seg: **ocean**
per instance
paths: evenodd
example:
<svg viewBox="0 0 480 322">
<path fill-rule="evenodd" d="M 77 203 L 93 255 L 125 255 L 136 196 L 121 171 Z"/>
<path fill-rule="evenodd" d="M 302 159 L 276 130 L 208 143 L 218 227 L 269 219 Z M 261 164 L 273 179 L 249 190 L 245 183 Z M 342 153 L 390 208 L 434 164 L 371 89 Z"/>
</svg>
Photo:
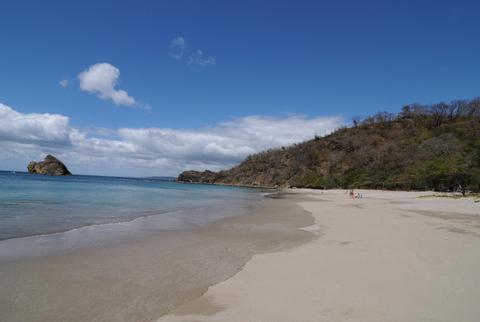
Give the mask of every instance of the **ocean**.
<svg viewBox="0 0 480 322">
<path fill-rule="evenodd" d="M 13 251 L 26 250 L 43 252 L 47 249 L 58 248 L 57 244 L 80 245 L 118 237 L 142 235 L 163 230 L 174 230 L 194 228 L 222 218 L 250 212 L 255 203 L 263 197 L 259 190 L 247 188 L 170 182 L 153 179 L 89 176 L 78 175 L 70 176 L 49 176 L 37 175 L 21 172 L 0 171 L 0 256 L 5 255 L 5 250 Z"/>
</svg>

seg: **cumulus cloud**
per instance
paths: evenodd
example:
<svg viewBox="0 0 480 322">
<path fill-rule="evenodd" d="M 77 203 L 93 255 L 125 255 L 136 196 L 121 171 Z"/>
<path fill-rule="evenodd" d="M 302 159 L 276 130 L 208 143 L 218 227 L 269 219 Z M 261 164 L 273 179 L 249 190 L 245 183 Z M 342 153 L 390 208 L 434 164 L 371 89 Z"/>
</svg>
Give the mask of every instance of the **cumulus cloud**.
<svg viewBox="0 0 480 322">
<path fill-rule="evenodd" d="M 24 114 L 17 112 L 10 107 L 0 103 L 0 140 L 5 141 L 11 141 L 21 143 L 56 145 L 64 145 L 68 144 L 70 140 L 69 136 L 72 130 L 69 125 L 69 121 L 68 117 L 56 114 L 35 114 L 37 113 Z"/>
<path fill-rule="evenodd" d="M 69 80 L 68 79 L 64 79 L 59 81 L 59 85 L 64 88 L 68 87 L 70 84 Z"/>
<path fill-rule="evenodd" d="M 127 92 L 116 88 L 120 74 L 120 70 L 114 66 L 108 63 L 98 63 L 91 66 L 86 70 L 82 72 L 78 75 L 81 90 L 91 93 L 97 94 L 100 99 L 111 100 L 117 105 L 132 106 L 136 106 L 136 101 L 133 97 L 129 96 Z"/>
<path fill-rule="evenodd" d="M 190 51 L 187 44 L 187 40 L 182 36 L 172 39 L 171 44 L 171 48 L 172 52 L 171 53 L 172 57 L 178 60 L 185 60 L 189 65 L 193 64 L 205 67 L 209 65 L 215 65 L 215 57 L 211 56 L 206 56 L 203 51 L 204 50 L 198 49 Z"/>
<path fill-rule="evenodd" d="M 70 125 L 68 117 L 55 114 L 32 114 L 20 113 L 7 106 L 0 104 L 0 146 L 4 159 L 27 155 L 40 156 L 46 153 L 54 153 L 78 169 L 89 172 L 118 175 L 131 175 L 150 174 L 175 175 L 186 169 L 207 169 L 218 170 L 230 167 L 240 162 L 248 155 L 270 148 L 290 145 L 294 143 L 310 139 L 315 135 L 325 135 L 343 123 L 340 117 L 324 117 L 308 118 L 304 116 L 292 116 L 281 118 L 258 116 L 251 116 L 234 119 L 205 128 L 191 129 L 152 128 L 82 129 Z"/>
</svg>

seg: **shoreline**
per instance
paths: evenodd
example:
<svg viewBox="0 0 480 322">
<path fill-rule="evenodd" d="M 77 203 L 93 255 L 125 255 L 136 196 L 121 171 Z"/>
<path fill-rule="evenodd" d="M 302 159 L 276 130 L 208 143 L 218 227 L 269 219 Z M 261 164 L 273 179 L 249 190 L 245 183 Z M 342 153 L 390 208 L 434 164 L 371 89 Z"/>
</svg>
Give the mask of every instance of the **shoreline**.
<svg viewBox="0 0 480 322">
<path fill-rule="evenodd" d="M 205 226 L 187 230 L 170 231 L 144 236 L 114 245 L 104 245 L 63 254 L 42 256 L 0 263 L 0 320 L 5 321 L 151 321 L 182 304 L 200 296 L 211 286 L 225 280 L 234 275 L 256 254 L 290 248 L 308 242 L 313 234 L 297 229 L 313 223 L 313 218 L 305 211 L 286 200 L 273 200 L 265 197 L 254 212 L 220 219 Z"/>
<path fill-rule="evenodd" d="M 343 190 L 286 189 L 265 195 L 258 208 L 252 213 L 223 218 L 197 228 L 146 235 L 120 243 L 58 255 L 44 256 L 0 264 L 0 319 L 7 321 L 156 321 L 160 322 L 213 321 L 363 321 L 367 322 L 402 321 L 444 321 L 459 320 L 473 322 L 480 312 L 473 300 L 480 297 L 480 260 L 476 255 L 480 245 L 480 208 L 473 198 L 446 198 L 432 196 L 432 192 L 411 192 L 358 190 L 365 198 L 351 200 Z"/>
<path fill-rule="evenodd" d="M 119 221 L 85 225 L 64 230 L 38 234 L 14 237 L 6 239 L 0 239 L 0 263 L 20 259 L 36 257 L 34 253 L 42 253 L 38 256 L 62 255 L 66 252 L 80 251 L 95 246 L 107 247 L 116 244 L 125 243 L 136 240 L 167 232 L 184 231 L 204 227 L 221 219 L 244 215 L 250 213 L 245 209 L 235 209 L 233 214 L 226 216 L 217 209 L 213 210 L 209 207 L 196 207 L 192 208 L 184 208 L 161 212 L 155 211 L 151 214 L 147 214 Z M 217 218 L 212 218 L 208 221 L 198 224 L 170 221 L 166 221 L 164 217 L 177 217 L 173 215 L 198 212 L 200 208 L 204 212 L 214 213 L 221 216 Z M 257 200 L 244 205 L 254 211 Z"/>
<path fill-rule="evenodd" d="M 477 254 L 480 247 L 480 208 L 473 198 L 453 198 L 431 197 L 432 192 L 409 192 L 357 190 L 365 196 L 361 199 L 349 199 L 344 190 L 329 190 L 287 189 L 284 197 L 310 212 L 315 219 L 315 224 L 300 229 L 317 235 L 310 242 L 291 249 L 273 253 L 257 254 L 233 277 L 212 287 L 200 297 L 183 305 L 159 318 L 157 322 L 216 321 L 329 321 L 363 321 L 367 322 L 402 321 L 456 321 L 475 322 L 480 314 L 477 300 L 480 296 L 480 259 Z M 298 195 L 304 200 L 295 200 Z"/>
</svg>

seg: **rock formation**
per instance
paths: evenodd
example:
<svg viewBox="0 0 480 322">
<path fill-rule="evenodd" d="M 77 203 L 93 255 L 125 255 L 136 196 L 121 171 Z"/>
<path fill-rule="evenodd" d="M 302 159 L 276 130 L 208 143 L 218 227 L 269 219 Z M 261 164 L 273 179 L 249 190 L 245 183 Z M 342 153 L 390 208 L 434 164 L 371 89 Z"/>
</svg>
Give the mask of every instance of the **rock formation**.
<svg viewBox="0 0 480 322">
<path fill-rule="evenodd" d="M 29 173 L 33 173 L 47 175 L 61 176 L 64 175 L 71 175 L 71 173 L 63 163 L 55 157 L 51 155 L 47 155 L 43 161 L 39 162 L 32 161 L 28 164 L 27 168 Z"/>
<path fill-rule="evenodd" d="M 199 183 L 214 183 L 218 178 L 218 174 L 214 172 L 207 170 L 203 172 L 197 171 L 185 171 L 180 174 L 177 180 L 180 182 Z"/>
</svg>

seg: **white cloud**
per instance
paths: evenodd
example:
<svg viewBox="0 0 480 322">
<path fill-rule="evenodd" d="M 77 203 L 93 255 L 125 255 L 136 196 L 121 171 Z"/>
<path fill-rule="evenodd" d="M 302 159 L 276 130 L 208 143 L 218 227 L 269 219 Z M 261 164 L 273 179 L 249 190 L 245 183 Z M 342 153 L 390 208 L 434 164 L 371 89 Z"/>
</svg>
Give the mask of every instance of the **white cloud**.
<svg viewBox="0 0 480 322">
<path fill-rule="evenodd" d="M 178 60 L 183 60 L 185 59 L 188 64 L 195 64 L 200 66 L 205 67 L 209 65 L 215 65 L 215 57 L 209 56 L 207 57 L 201 49 L 197 49 L 191 52 L 188 48 L 187 41 L 184 37 L 180 36 L 172 39 L 171 44 L 172 54 L 171 52 L 172 57 Z"/>
<path fill-rule="evenodd" d="M 68 117 L 55 114 L 28 114 L 20 113 L 7 106 L 0 104 L 0 148 L 3 159 L 17 160 L 22 165 L 28 163 L 28 158 L 41 157 L 46 153 L 52 153 L 64 159 L 74 172 L 79 171 L 90 173 L 117 175 L 175 175 L 186 169 L 207 169 L 218 170 L 230 167 L 240 162 L 248 155 L 270 148 L 285 146 L 312 138 L 316 135 L 326 134 L 342 124 L 342 119 L 338 117 L 324 117 L 308 118 L 304 116 L 293 116 L 282 118 L 259 116 L 252 116 L 234 119 L 205 128 L 193 129 L 180 129 L 160 128 L 80 129 L 70 125 Z"/>
<path fill-rule="evenodd" d="M 205 57 L 202 50 L 197 50 L 189 56 L 189 64 L 195 64 L 199 65 L 203 67 L 210 65 L 214 65 L 215 63 L 215 58 L 213 57 Z"/>
<path fill-rule="evenodd" d="M 50 145 L 64 145 L 70 142 L 69 136 L 72 130 L 69 125 L 69 121 L 68 117 L 56 114 L 38 114 L 34 113 L 28 114 L 22 114 L 5 105 L 0 103 L 0 140 L 5 141 L 12 141 L 20 143 L 31 143 L 33 144 L 42 143 Z"/>
<path fill-rule="evenodd" d="M 64 88 L 68 87 L 70 84 L 69 80 L 68 79 L 64 79 L 59 81 L 59 85 Z"/>
<path fill-rule="evenodd" d="M 175 37 L 177 38 L 172 39 L 171 43 L 172 55 L 173 58 L 180 60 L 184 57 L 185 52 L 187 48 L 186 41 L 184 37 Z"/>
<path fill-rule="evenodd" d="M 98 63 L 91 66 L 86 70 L 77 75 L 80 82 L 80 88 L 84 91 L 97 94 L 99 98 L 107 100 L 110 99 L 117 105 L 134 106 L 136 105 L 136 101 L 133 97 L 129 96 L 127 92 L 123 90 L 116 89 L 120 73 L 119 69 L 108 63 Z"/>
</svg>

